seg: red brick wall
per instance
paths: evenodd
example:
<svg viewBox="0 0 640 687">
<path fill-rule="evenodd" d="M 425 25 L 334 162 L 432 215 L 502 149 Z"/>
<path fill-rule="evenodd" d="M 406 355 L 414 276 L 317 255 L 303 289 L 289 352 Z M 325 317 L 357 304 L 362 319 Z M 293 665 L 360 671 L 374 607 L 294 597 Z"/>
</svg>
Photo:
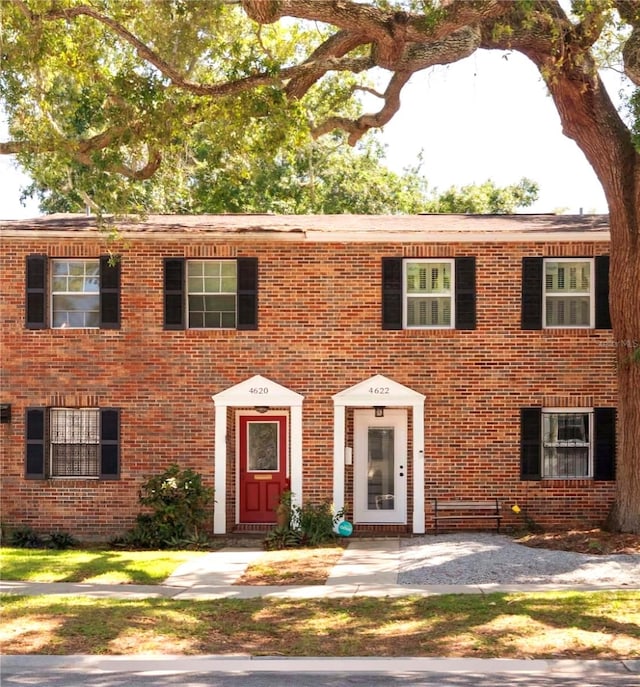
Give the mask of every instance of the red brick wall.
<svg viewBox="0 0 640 687">
<path fill-rule="evenodd" d="M 211 396 L 258 373 L 303 395 L 304 500 L 320 500 L 332 496 L 333 416 L 332 395 L 375 374 L 382 374 L 425 395 L 425 475 L 428 528 L 432 523 L 431 498 L 499 497 L 507 508 L 516 501 L 542 525 L 601 522 L 613 498 L 614 483 L 585 480 L 522 482 L 519 478 L 519 409 L 524 406 L 615 406 L 615 374 L 611 332 L 596 330 L 520 330 L 521 259 L 525 256 L 590 256 L 608 253 L 607 243 L 332 244 L 289 240 L 227 238 L 222 240 L 191 235 L 184 239 L 130 238 L 122 251 L 121 330 L 24 329 L 24 272 L 26 255 L 95 257 L 106 252 L 101 241 L 78 237 L 18 239 L 2 238 L 2 402 L 12 403 L 13 423 L 0 425 L 2 445 L 2 519 L 5 524 L 29 524 L 48 531 L 58 528 L 82 536 L 107 537 L 130 527 L 138 511 L 137 494 L 142 481 L 174 461 L 203 473 L 207 484 L 213 485 L 214 408 Z M 25 481 L 24 476 L 24 410 L 27 406 L 80 405 L 88 404 L 121 408 L 121 479 L 115 481 L 69 480 Z M 259 329 L 255 331 L 163 331 L 162 259 L 180 257 L 259 257 Z M 381 257 L 405 256 L 477 257 L 477 330 L 383 331 L 381 327 Z M 235 521 L 235 457 L 229 456 L 227 476 L 229 527 Z M 230 452 L 235 447 L 233 414 L 229 412 Z M 347 468 L 347 503 L 351 507 L 351 474 Z"/>
</svg>

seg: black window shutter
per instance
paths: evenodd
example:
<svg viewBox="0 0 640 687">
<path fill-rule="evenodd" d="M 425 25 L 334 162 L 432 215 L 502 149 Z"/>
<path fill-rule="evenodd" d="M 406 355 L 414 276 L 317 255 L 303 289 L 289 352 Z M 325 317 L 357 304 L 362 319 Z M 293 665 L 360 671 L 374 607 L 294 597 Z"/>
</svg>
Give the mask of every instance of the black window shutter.
<svg viewBox="0 0 640 687">
<path fill-rule="evenodd" d="M 120 257 L 100 256 L 100 324 L 101 328 L 112 329 L 118 329 L 120 326 Z"/>
<path fill-rule="evenodd" d="M 460 257 L 455 259 L 455 328 L 461 330 L 472 330 L 476 328 L 476 261 L 475 257 Z"/>
<path fill-rule="evenodd" d="M 520 415 L 520 446 L 521 480 L 531 481 L 541 479 L 542 432 L 542 415 L 541 408 L 522 408 Z"/>
<path fill-rule="evenodd" d="M 522 297 L 521 320 L 521 328 L 525 330 L 533 330 L 542 329 L 543 259 L 539 257 L 532 258 L 523 258 L 522 263 Z"/>
<path fill-rule="evenodd" d="M 170 330 L 180 330 L 185 328 L 185 300 L 184 295 L 185 273 L 185 260 L 181 258 L 164 259 L 164 328 Z"/>
<path fill-rule="evenodd" d="M 594 408 L 594 441 L 595 445 L 594 456 L 594 479 L 599 480 L 608 481 L 615 480 L 616 456 L 616 408 Z"/>
<path fill-rule="evenodd" d="M 27 329 L 42 329 L 46 327 L 46 280 L 47 258 L 45 255 L 29 255 L 26 259 L 26 315 L 25 320 Z"/>
<path fill-rule="evenodd" d="M 609 255 L 603 255 L 595 257 L 595 327 L 598 329 L 612 329 L 610 316 L 609 303 Z"/>
<path fill-rule="evenodd" d="M 258 328 L 258 262 L 257 258 L 239 258 L 237 261 L 237 267 L 238 289 L 237 296 L 238 300 L 237 309 L 237 329 L 242 330 L 254 330 Z"/>
<path fill-rule="evenodd" d="M 120 468 L 119 451 L 119 420 L 120 410 L 112 408 L 105 408 L 100 410 L 100 479 L 118 479 Z"/>
<path fill-rule="evenodd" d="M 397 330 L 402 329 L 403 319 L 403 290 L 402 286 L 403 264 L 402 258 L 382 258 L 382 328 L 386 330 Z"/>
<path fill-rule="evenodd" d="M 39 407 L 32 407 L 26 409 L 25 424 L 25 475 L 26 479 L 45 479 L 45 438 L 46 434 L 45 427 L 45 408 Z"/>
</svg>

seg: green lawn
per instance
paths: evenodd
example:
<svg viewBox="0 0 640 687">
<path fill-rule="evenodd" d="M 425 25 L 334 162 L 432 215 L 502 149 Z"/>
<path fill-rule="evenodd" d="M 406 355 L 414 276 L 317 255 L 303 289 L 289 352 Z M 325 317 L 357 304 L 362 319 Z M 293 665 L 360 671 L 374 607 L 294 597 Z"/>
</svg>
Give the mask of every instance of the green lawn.
<svg viewBox="0 0 640 687">
<path fill-rule="evenodd" d="M 141 584 L 159 584 L 184 562 L 205 554 L 207 552 L 181 551 L 129 551 L 92 549 L 80 550 L 72 549 L 59 551 L 55 550 L 29 549 L 2 547 L 0 551 L 1 565 L 0 577 L 4 580 L 18 580 L 36 582 L 79 582 Z"/>
<path fill-rule="evenodd" d="M 0 652 L 12 654 L 132 654 L 147 653 L 284 655 L 291 656 L 422 656 L 602 659 L 640 658 L 640 592 L 617 592 L 450 595 L 424 598 L 267 599 L 180 601 L 164 599 L 119 600 L 41 596 L 31 597 L 5 595 L 1 599 Z"/>
</svg>

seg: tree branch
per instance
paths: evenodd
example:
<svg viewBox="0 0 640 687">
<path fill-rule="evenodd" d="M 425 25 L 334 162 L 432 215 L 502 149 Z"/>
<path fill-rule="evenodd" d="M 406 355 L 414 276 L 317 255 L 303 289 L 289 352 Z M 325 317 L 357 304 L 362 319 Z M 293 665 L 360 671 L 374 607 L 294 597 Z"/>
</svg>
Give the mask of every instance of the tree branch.
<svg viewBox="0 0 640 687">
<path fill-rule="evenodd" d="M 384 94 L 384 105 L 379 112 L 371 114 L 365 114 L 355 120 L 342 117 L 331 117 L 317 127 L 312 130 L 313 137 L 317 138 L 335 129 L 341 129 L 347 132 L 349 145 L 354 146 L 369 129 L 383 127 L 396 114 L 400 107 L 400 94 L 403 87 L 411 77 L 412 72 L 400 72 L 393 75 Z"/>
<path fill-rule="evenodd" d="M 371 39 L 395 41 L 399 36 L 404 41 L 421 41 L 427 38 L 441 38 L 466 26 L 473 25 L 510 12 L 510 2 L 502 0 L 485 0 L 481 2 L 470 2 L 466 0 L 444 0 L 439 8 L 433 9 L 429 14 L 377 8 L 369 4 L 348 0 L 255 0 L 242 0 L 241 4 L 247 16 L 259 23 L 272 23 L 284 17 L 290 17 L 322 22 L 354 33 L 365 34 Z"/>
<path fill-rule="evenodd" d="M 24 152 L 36 152 L 36 146 L 27 142 L 17 141 L 7 141 L 3 142 L 0 142 L 0 155 L 9 155 L 18 154 Z"/>
<path fill-rule="evenodd" d="M 320 66 L 328 58 L 341 58 L 356 48 L 369 42 L 368 38 L 363 34 L 341 30 L 332 35 L 313 51 L 307 60 L 301 64 L 299 73 L 291 77 L 285 91 L 288 97 L 300 99 L 327 71 Z M 304 65 L 308 66 L 306 72 L 301 69 Z M 310 65 L 317 65 L 314 70 Z"/>
<path fill-rule="evenodd" d="M 70 141 L 62 136 L 52 138 L 47 146 L 37 145 L 29 141 L 14 141 L 0 142 L 0 154 L 7 155 L 24 153 L 32 154 L 61 151 L 65 152 L 78 162 L 90 167 L 94 164 L 91 153 L 100 151 L 110 146 L 121 136 L 137 130 L 138 126 L 132 125 L 128 127 L 113 127 L 102 132 L 89 139 L 77 141 Z M 142 168 L 136 169 L 123 164 L 113 164 L 109 166 L 109 170 L 127 177 L 133 180 L 143 180 L 151 178 L 160 166 L 162 162 L 162 154 L 155 148 L 149 151 L 148 160 Z"/>
</svg>

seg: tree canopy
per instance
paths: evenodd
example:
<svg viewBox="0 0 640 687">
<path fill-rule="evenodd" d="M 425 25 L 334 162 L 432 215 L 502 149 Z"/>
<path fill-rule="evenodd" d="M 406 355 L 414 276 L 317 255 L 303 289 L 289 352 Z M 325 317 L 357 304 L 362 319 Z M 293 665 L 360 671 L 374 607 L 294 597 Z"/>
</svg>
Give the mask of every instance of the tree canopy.
<svg viewBox="0 0 640 687">
<path fill-rule="evenodd" d="M 503 214 L 532 205 L 538 198 L 538 184 L 526 178 L 501 188 L 491 180 L 442 191 L 430 187 L 420 169 L 420 163 L 397 174 L 386 166 L 384 149 L 378 141 L 370 137 L 353 148 L 345 145 L 342 134 L 335 133 L 294 147 L 282 145 L 277 150 L 264 153 L 257 140 L 230 154 L 212 150 L 214 144 L 206 140 L 193 141 L 189 155 L 171 165 L 164 159 L 161 168 L 148 180 L 133 180 L 118 178 L 72 162 L 62 165 L 46 165 L 36 157 L 30 170 L 34 178 L 24 194 L 38 197 L 43 212 L 84 212 L 88 206 L 100 213 L 144 212 L 151 214 L 259 213 L 300 214 L 391 214 L 442 213 Z M 92 193 L 83 186 L 88 180 Z M 75 184 L 68 179 L 74 175 Z"/>
<path fill-rule="evenodd" d="M 149 61 L 141 63 L 131 51 L 141 39 L 116 40 L 127 24 L 141 32 L 164 57 L 170 44 L 172 58 L 202 80 L 229 79 L 229 56 L 241 61 L 252 55 L 248 70 L 257 68 L 265 50 L 281 61 L 290 58 L 291 48 L 311 50 L 317 34 L 298 23 L 264 30 L 248 22 L 231 21 L 242 15 L 228 3 L 172 2 L 137 3 L 105 3 L 112 19 L 95 22 L 98 14 L 81 5 L 40 4 L 49 11 L 38 15 L 35 4 L 18 4 L 21 13 L 5 22 L 6 37 L 16 39 L 1 84 L 4 106 L 8 108 L 17 156 L 34 180 L 22 195 L 37 196 L 44 212 L 78 212 L 88 208 L 100 213 L 175 213 L 196 214 L 221 212 L 334 213 L 379 214 L 431 212 L 506 213 L 531 205 L 537 198 L 538 185 L 526 179 L 499 189 L 491 180 L 437 193 L 420 174 L 419 164 L 398 174 L 386 167 L 383 147 L 370 132 L 351 149 L 344 144 L 346 133 L 338 129 L 313 140 L 310 122 L 338 110 L 348 117 L 359 117 L 362 105 L 351 97 L 357 87 L 351 75 L 327 78 L 327 84 L 315 85 L 298 103 L 277 92 L 246 92 L 240 101 L 190 94 L 189 89 L 173 88 Z M 36 39 L 50 44 L 34 58 L 24 19 L 40 26 Z M 208 46 L 214 34 L 219 53 L 214 56 Z M 124 24 L 114 31 L 115 16 Z M 196 35 L 206 30 L 207 41 Z M 201 32 L 193 32 L 197 20 Z"/>
<path fill-rule="evenodd" d="M 277 151 L 284 140 L 299 145 L 339 129 L 353 146 L 369 131 L 383 126 L 399 111 L 401 91 L 415 72 L 464 59 L 480 49 L 522 52 L 538 69 L 558 112 L 564 133 L 580 147 L 602 184 L 610 212 L 611 246 L 611 310 L 615 342 L 640 342 L 640 157 L 638 153 L 637 96 L 631 99 L 628 121 L 617 111 L 599 75 L 599 59 L 619 56 L 630 83 L 640 87 L 640 4 L 634 0 L 374 0 L 97 0 L 10 0 L 1 4 L 2 28 L 0 95 L 8 113 L 11 140 L 0 144 L 0 153 L 15 153 L 26 170 L 41 166 L 41 171 L 67 169 L 69 186 L 90 195 L 102 188 L 117 197 L 120 178 L 142 181 L 163 172 L 163 159 L 170 165 L 189 153 L 189 141 L 196 132 L 211 145 L 210 154 L 223 156 L 257 135 L 264 151 Z M 620 528 L 640 532 L 640 364 L 629 364 L 628 349 L 615 345 L 618 369 L 619 459 L 616 503 L 612 521 Z M 364 92 L 377 97 L 380 107 L 371 113 L 363 111 L 356 96 Z"/>
</svg>

